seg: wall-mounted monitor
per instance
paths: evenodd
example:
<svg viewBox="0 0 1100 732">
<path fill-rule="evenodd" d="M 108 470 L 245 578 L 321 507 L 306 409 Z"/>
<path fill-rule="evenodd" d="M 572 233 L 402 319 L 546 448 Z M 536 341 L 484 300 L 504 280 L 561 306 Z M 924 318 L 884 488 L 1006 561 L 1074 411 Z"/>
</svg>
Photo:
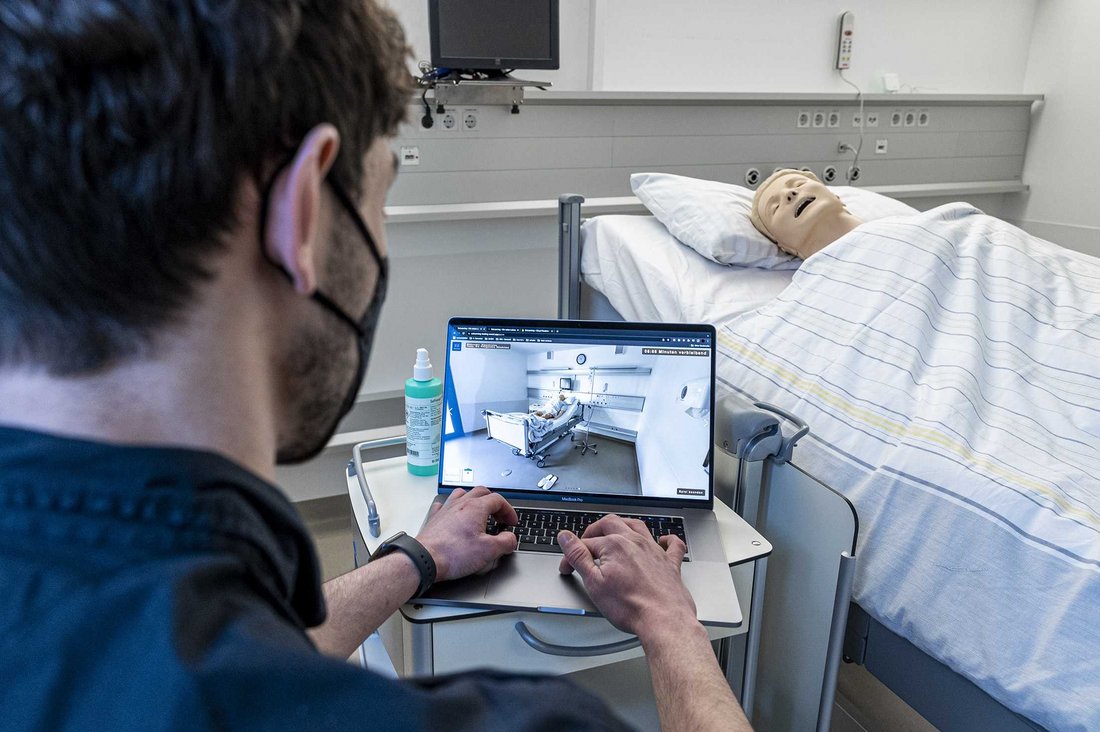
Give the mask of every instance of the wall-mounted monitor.
<svg viewBox="0 0 1100 732">
<path fill-rule="evenodd" d="M 559 69 L 559 0 L 429 0 L 431 63 L 437 68 L 497 72 L 515 69 Z"/>
<path fill-rule="evenodd" d="M 565 391 L 572 390 L 572 377 L 561 377 L 559 380 L 559 390 Z"/>
</svg>

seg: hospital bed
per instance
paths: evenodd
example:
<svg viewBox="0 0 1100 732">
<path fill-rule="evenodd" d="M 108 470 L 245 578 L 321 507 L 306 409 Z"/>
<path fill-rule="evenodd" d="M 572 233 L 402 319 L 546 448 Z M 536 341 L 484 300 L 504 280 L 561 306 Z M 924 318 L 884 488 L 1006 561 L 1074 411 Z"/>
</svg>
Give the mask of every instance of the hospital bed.
<svg viewBox="0 0 1100 732">
<path fill-rule="evenodd" d="M 583 420 L 583 403 L 575 398 L 561 414 L 552 419 L 546 419 L 530 413 L 503 413 L 484 409 L 481 414 L 486 418 L 487 432 L 487 439 L 496 440 L 512 449 L 512 454 L 534 460 L 539 468 L 544 468 L 547 452 L 552 446 L 568 435 Z"/>
<path fill-rule="evenodd" d="M 812 425 L 795 456 L 799 469 L 826 482 L 854 503 L 859 518 L 858 561 L 844 647 L 845 660 L 861 663 L 940 729 L 1100 729 L 1100 631 L 1093 619 L 1100 604 L 1100 456 L 1100 388 L 1096 355 L 1100 350 L 1100 261 L 1037 240 L 958 204 L 919 215 L 870 223 L 871 235 L 835 244 L 797 270 L 762 270 L 716 265 L 680 243 L 653 216 L 616 214 L 583 220 L 581 196 L 562 196 L 559 211 L 561 316 L 706 321 L 719 327 L 718 390 L 780 405 Z"/>
</svg>

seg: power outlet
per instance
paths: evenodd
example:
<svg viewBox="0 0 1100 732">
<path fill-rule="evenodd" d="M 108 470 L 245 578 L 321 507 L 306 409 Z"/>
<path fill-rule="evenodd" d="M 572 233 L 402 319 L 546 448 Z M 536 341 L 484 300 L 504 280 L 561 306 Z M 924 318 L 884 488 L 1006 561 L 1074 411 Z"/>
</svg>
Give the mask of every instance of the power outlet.
<svg viewBox="0 0 1100 732">
<path fill-rule="evenodd" d="M 878 127 L 879 123 L 879 116 L 877 112 L 867 112 L 865 115 L 865 127 Z"/>
<path fill-rule="evenodd" d="M 917 115 L 915 110 L 906 110 L 904 114 L 904 127 L 910 127 L 915 126 L 917 121 Z"/>
<path fill-rule="evenodd" d="M 838 172 L 836 167 L 831 165 L 824 168 L 822 180 L 826 183 L 832 183 L 837 179 Z"/>
<path fill-rule="evenodd" d="M 814 110 L 812 118 L 812 128 L 823 128 L 826 124 L 826 113 L 822 110 Z"/>
<path fill-rule="evenodd" d="M 927 127 L 930 123 L 930 115 L 927 109 L 920 109 L 917 114 L 917 125 L 920 127 Z"/>
<path fill-rule="evenodd" d="M 840 115 L 839 111 L 835 110 L 828 111 L 827 120 L 827 128 L 838 128 L 840 125 Z"/>
<path fill-rule="evenodd" d="M 761 175 L 759 170 L 755 168 L 749 168 L 745 174 L 745 184 L 749 187 L 754 187 L 761 181 Z"/>
<path fill-rule="evenodd" d="M 875 139 L 875 154 L 886 154 L 888 150 L 888 139 Z"/>
<path fill-rule="evenodd" d="M 447 130 L 453 130 L 457 128 L 457 119 L 453 113 L 447 112 L 442 115 L 441 120 L 441 126 Z"/>
<path fill-rule="evenodd" d="M 462 115 L 463 128 L 467 130 L 473 130 L 478 128 L 479 124 L 479 111 L 476 109 L 464 109 Z"/>
<path fill-rule="evenodd" d="M 811 112 L 808 110 L 799 110 L 797 118 L 797 128 L 809 128 L 811 124 Z"/>
<path fill-rule="evenodd" d="M 416 166 L 420 165 L 420 154 L 418 146 L 401 146 L 399 159 L 401 167 L 412 166 Z"/>
</svg>

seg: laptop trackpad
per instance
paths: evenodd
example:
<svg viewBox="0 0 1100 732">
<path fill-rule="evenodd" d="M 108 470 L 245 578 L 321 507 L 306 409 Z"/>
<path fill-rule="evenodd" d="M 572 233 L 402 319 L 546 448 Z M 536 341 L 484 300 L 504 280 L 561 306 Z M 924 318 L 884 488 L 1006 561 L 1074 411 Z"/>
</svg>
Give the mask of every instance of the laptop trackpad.
<svg viewBox="0 0 1100 732">
<path fill-rule="evenodd" d="M 582 581 L 575 575 L 562 575 L 558 570 L 561 555 L 551 554 L 521 553 L 503 557 L 496 568 L 489 575 L 489 585 L 486 595 L 487 600 L 508 607 L 519 609 L 572 612 L 593 614 L 597 612 L 586 592 Z"/>
</svg>

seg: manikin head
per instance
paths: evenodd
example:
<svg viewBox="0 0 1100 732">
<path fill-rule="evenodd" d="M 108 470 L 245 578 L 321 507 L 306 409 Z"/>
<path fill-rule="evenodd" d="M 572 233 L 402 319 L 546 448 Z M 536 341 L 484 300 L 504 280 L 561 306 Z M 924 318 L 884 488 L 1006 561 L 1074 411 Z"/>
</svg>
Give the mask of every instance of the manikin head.
<svg viewBox="0 0 1100 732">
<path fill-rule="evenodd" d="M 819 251 L 863 222 L 850 213 L 837 196 L 812 173 L 793 169 L 783 169 L 774 173 L 761 184 L 754 197 L 750 215 L 751 221 L 758 230 L 774 242 L 783 251 L 804 259 Z"/>
</svg>

